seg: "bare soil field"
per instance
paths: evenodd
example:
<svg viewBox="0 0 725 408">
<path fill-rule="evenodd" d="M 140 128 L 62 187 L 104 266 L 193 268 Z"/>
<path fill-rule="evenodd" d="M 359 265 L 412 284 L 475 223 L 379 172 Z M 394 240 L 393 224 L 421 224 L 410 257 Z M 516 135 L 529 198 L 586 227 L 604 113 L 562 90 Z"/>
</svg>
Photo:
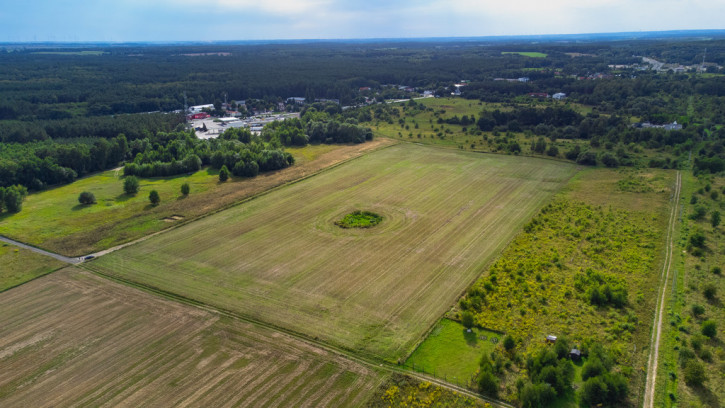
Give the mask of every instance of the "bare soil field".
<svg viewBox="0 0 725 408">
<path fill-rule="evenodd" d="M 393 362 L 408 355 L 427 330 L 439 319 L 526 222 L 576 171 L 574 166 L 565 163 L 536 159 L 470 153 L 406 144 L 380 150 L 310 178 L 97 259 L 87 264 L 88 268 L 202 302 L 359 353 L 380 357 Z M 353 210 L 369 210 L 384 217 L 380 224 L 368 229 L 341 229 L 334 223 Z"/>
<path fill-rule="evenodd" d="M 192 406 L 215 407 L 248 406 L 360 406 L 366 403 L 383 381 L 382 375 L 366 367 L 282 334 L 151 295 L 141 291 L 111 282 L 75 268 L 68 268 L 0 294 L 0 406 L 11 407 L 105 406 L 122 407 L 153 406 Z"/>
</svg>

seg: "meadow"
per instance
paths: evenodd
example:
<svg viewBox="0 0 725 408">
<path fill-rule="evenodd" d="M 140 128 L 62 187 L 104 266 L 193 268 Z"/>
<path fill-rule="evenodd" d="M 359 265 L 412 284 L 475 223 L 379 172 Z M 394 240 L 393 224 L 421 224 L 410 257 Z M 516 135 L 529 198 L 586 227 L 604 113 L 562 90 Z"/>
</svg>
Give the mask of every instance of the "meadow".
<svg viewBox="0 0 725 408">
<path fill-rule="evenodd" d="M 471 311 L 479 327 L 505 332 L 516 340 L 515 353 L 530 357 L 544 346 L 547 334 L 567 338 L 570 344 L 587 348 L 596 343 L 603 345 L 617 362 L 618 369 L 628 377 L 631 403 L 637 405 L 643 388 L 652 324 L 663 257 L 664 240 L 675 173 L 655 169 L 650 171 L 590 169 L 578 173 L 559 195 L 530 221 L 477 283 L 472 286 L 450 317 L 456 317 L 461 309 Z M 502 377 L 501 394 L 506 400 L 516 401 L 515 381 L 523 376 L 520 367 L 506 370 Z M 572 393 L 558 403 L 562 406 L 573 406 L 577 403 Z"/>
<path fill-rule="evenodd" d="M 140 191 L 135 195 L 123 194 L 122 170 L 111 170 L 87 177 L 70 184 L 31 194 L 26 198 L 21 212 L 14 214 L 0 214 L 0 234 L 48 250 L 68 256 L 81 256 L 118 245 L 202 216 L 264 191 L 307 176 L 373 149 L 391 144 L 390 140 L 378 140 L 361 145 L 341 146 L 311 146 L 287 149 L 299 160 L 296 165 L 279 171 L 263 174 L 252 179 L 234 178 L 224 184 L 218 181 L 218 171 L 206 168 L 193 174 L 173 177 L 140 179 Z M 79 205 L 78 197 L 82 191 L 89 191 L 95 195 L 97 203 L 92 205 Z M 162 200 L 159 206 L 151 206 L 147 195 L 153 189 L 157 190 Z M 186 197 L 182 196 L 179 189 L 183 183 L 189 183 L 192 192 Z"/>
<path fill-rule="evenodd" d="M 452 151 L 403 143 L 377 151 L 312 177 L 104 256 L 85 265 L 92 270 L 186 297 L 350 350 L 392 362 L 404 361 L 422 336 L 439 319 L 523 225 L 575 172 L 574 166 L 559 162 Z M 369 210 L 384 217 L 380 225 L 365 229 L 342 229 L 334 223 L 353 210 Z"/>
<path fill-rule="evenodd" d="M 667 283 L 668 297 L 666 301 L 662 341 L 654 405 L 664 407 L 689 406 L 721 406 L 725 401 L 725 351 L 723 344 L 725 315 L 722 299 L 725 293 L 725 280 L 722 275 L 722 269 L 725 265 L 725 253 L 720 245 L 723 241 L 723 230 L 720 224 L 713 226 L 712 217 L 714 212 L 725 213 L 725 201 L 721 198 L 725 192 L 725 179 L 718 176 L 695 177 L 690 174 L 683 174 L 683 185 L 681 203 L 683 210 L 680 214 L 681 227 L 677 233 L 678 240 L 674 256 L 672 281 Z M 692 383 L 688 376 L 688 367 L 699 367 L 703 369 L 705 379 L 702 384 Z M 716 336 L 708 337 L 702 333 L 703 323 L 709 320 L 716 321 Z M 692 245 L 692 237 L 699 234 L 705 237 L 702 248 Z M 714 289 L 713 296 L 706 296 L 707 287 Z"/>
<path fill-rule="evenodd" d="M 372 369 L 279 333 L 120 285 L 74 268 L 69 268 L 0 294 L 0 406 L 264 406 L 331 407 L 364 405 L 384 382 L 385 376 Z"/>
<path fill-rule="evenodd" d="M 549 55 L 548 54 L 539 52 L 531 52 L 517 51 L 514 51 L 510 52 L 503 52 L 500 54 L 505 55 L 519 55 L 534 58 L 545 58 Z"/>
<path fill-rule="evenodd" d="M 0 283 L 0 292 L 19 285 L 23 283 L 61 268 L 67 264 L 55 259 L 41 255 L 26 249 L 16 247 L 12 245 L 0 242 Z"/>
</svg>

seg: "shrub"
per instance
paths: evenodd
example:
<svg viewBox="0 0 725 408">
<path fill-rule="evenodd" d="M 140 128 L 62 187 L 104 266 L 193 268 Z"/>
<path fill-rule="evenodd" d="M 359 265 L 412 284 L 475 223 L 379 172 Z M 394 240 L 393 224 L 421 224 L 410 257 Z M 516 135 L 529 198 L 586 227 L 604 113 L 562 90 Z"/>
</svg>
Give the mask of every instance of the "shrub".
<svg viewBox="0 0 725 408">
<path fill-rule="evenodd" d="M 134 176 L 125 176 L 123 184 L 123 188 L 125 193 L 130 195 L 135 194 L 138 192 L 139 188 L 139 180 Z"/>
<path fill-rule="evenodd" d="M 96 200 L 94 194 L 90 192 L 85 191 L 81 193 L 80 194 L 78 198 L 79 203 L 84 205 L 88 205 L 96 203 Z"/>
<path fill-rule="evenodd" d="M 498 382 L 498 378 L 494 375 L 490 369 L 488 370 L 482 370 L 479 374 L 477 380 L 479 391 L 484 394 L 494 397 L 496 397 L 498 392 L 499 383 Z"/>
<path fill-rule="evenodd" d="M 180 189 L 182 195 L 187 196 L 190 192 L 190 187 L 189 183 L 186 183 L 182 184 Z"/>
<path fill-rule="evenodd" d="M 713 283 L 709 283 L 704 286 L 703 291 L 703 295 L 709 300 L 714 300 L 716 296 L 717 291 L 716 287 Z"/>
<path fill-rule="evenodd" d="M 149 194 L 149 200 L 151 203 L 151 204 L 155 206 L 159 204 L 160 202 L 160 197 L 157 191 L 155 190 L 151 190 Z"/>
<path fill-rule="evenodd" d="M 705 312 L 705 308 L 701 305 L 695 304 L 696 305 L 692 305 L 691 310 L 692 314 L 697 317 L 701 316 Z"/>
<path fill-rule="evenodd" d="M 693 247 L 699 248 L 703 248 L 704 247 L 706 238 L 703 232 L 698 230 L 699 231 L 696 231 L 691 235 L 689 239 L 690 243 Z"/>
<path fill-rule="evenodd" d="M 684 372 L 684 376 L 686 384 L 692 387 L 697 387 L 702 385 L 707 379 L 707 377 L 703 365 L 694 359 L 691 359 L 687 361 Z"/>
<path fill-rule="evenodd" d="M 224 182 L 228 180 L 229 176 L 229 171 L 226 165 L 223 165 L 220 170 L 219 175 L 219 181 Z"/>
<path fill-rule="evenodd" d="M 515 346 L 515 340 L 510 335 L 506 335 L 504 338 L 503 343 L 504 348 L 508 351 L 511 351 Z"/>
<path fill-rule="evenodd" d="M 711 268 L 711 272 L 716 275 L 721 275 L 721 268 L 718 266 Z"/>
<path fill-rule="evenodd" d="M 521 402 L 521 406 L 524 408 L 535 408 L 547 406 L 556 399 L 556 391 L 547 383 L 543 383 L 535 384 L 529 383 L 524 385 L 519 394 L 519 398 Z"/>
<path fill-rule="evenodd" d="M 713 211 L 711 214 L 711 224 L 713 228 L 717 228 L 719 225 L 721 221 L 721 215 L 719 211 Z"/>
<path fill-rule="evenodd" d="M 717 332 L 717 326 L 715 321 L 711 320 L 706 320 L 706 321 L 702 323 L 701 330 L 702 334 L 710 338 L 712 338 L 716 336 Z"/>
</svg>

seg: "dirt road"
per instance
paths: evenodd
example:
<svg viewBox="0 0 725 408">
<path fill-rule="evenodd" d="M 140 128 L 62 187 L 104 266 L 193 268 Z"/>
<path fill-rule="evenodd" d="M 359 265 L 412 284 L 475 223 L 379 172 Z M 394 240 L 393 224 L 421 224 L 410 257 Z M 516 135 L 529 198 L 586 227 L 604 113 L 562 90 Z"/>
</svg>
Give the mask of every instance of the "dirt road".
<svg viewBox="0 0 725 408">
<path fill-rule="evenodd" d="M 654 408 L 655 387 L 657 374 L 659 350 L 661 333 L 663 318 L 665 310 L 665 305 L 667 289 L 667 283 L 669 279 L 674 249 L 674 234 L 677 218 L 681 187 L 681 174 L 678 170 L 677 174 L 667 234 L 666 253 L 661 274 L 660 291 L 660 300 L 655 314 L 650 351 L 643 408 Z"/>
</svg>

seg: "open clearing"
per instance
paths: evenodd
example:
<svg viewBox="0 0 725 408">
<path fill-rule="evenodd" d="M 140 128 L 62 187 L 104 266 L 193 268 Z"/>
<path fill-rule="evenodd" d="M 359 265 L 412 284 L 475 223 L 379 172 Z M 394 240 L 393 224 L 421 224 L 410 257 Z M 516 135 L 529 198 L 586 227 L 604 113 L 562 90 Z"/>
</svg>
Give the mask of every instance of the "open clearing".
<svg viewBox="0 0 725 408">
<path fill-rule="evenodd" d="M 0 215 L 0 233 L 16 240 L 68 256 L 81 256 L 115 246 L 173 226 L 177 222 L 168 222 L 176 216 L 188 221 L 264 191 L 309 175 L 371 150 L 394 143 L 386 138 L 358 145 L 311 146 L 287 149 L 299 160 L 298 164 L 282 170 L 263 174 L 251 179 L 233 178 L 225 183 L 218 183 L 218 171 L 205 169 L 188 176 L 184 175 L 164 178 L 140 178 L 140 192 L 134 196 L 124 195 L 122 187 L 122 170 L 111 170 L 81 179 L 71 184 L 31 194 L 27 198 L 20 213 Z M 86 206 L 78 204 L 78 195 L 84 191 L 90 191 L 96 196 L 97 204 Z M 161 196 L 161 204 L 155 207 L 150 205 L 147 194 L 155 188 Z M 191 185 L 191 194 L 185 198 L 180 195 L 180 187 L 184 182 Z"/>
<path fill-rule="evenodd" d="M 285 335 L 164 299 L 105 280 L 74 268 L 69 268 L 0 294 L 0 405 L 9 407 L 100 406 L 345 406 L 362 406 L 382 383 L 382 375 L 366 367 L 316 348 Z"/>
<path fill-rule="evenodd" d="M 575 172 L 575 167 L 561 162 L 461 152 L 404 144 L 380 150 L 326 172 L 97 259 L 86 265 L 93 270 L 171 292 L 367 355 L 373 355 L 394 362 L 411 353 L 420 338 L 476 278 L 521 227 Z M 370 210 L 383 216 L 384 222 L 370 229 L 341 229 L 333 223 L 353 210 Z"/>
<path fill-rule="evenodd" d="M 547 57 L 548 54 L 539 52 L 527 52 L 515 51 L 513 52 L 503 52 L 500 54 L 505 55 L 519 55 L 534 58 L 543 58 Z"/>
<path fill-rule="evenodd" d="M 66 264 L 58 260 L 35 253 L 27 249 L 19 248 L 12 245 L 0 242 L 0 292 L 61 268 Z"/>
</svg>

